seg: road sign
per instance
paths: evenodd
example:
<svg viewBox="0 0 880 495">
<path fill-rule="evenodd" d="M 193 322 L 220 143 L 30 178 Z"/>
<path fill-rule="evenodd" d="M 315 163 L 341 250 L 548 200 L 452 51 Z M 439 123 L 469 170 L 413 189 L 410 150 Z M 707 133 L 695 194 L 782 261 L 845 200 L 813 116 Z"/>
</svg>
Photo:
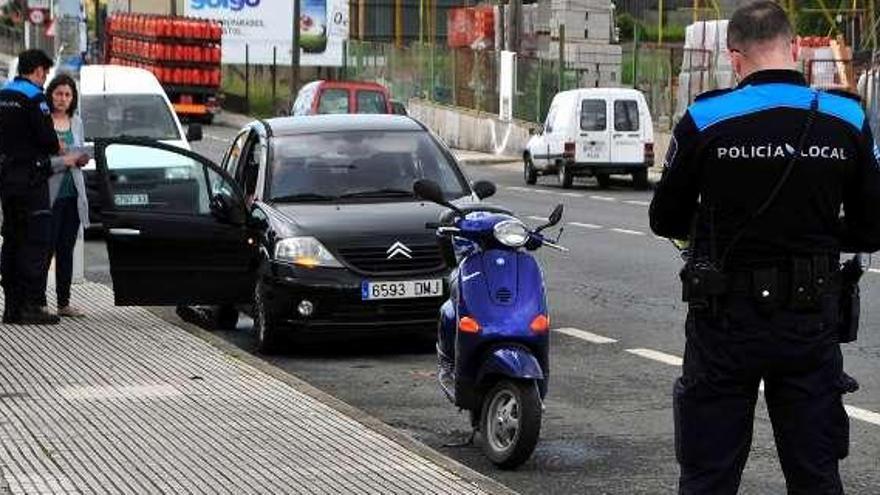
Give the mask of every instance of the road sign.
<svg viewBox="0 0 880 495">
<path fill-rule="evenodd" d="M 47 10 L 51 9 L 50 0 L 27 0 L 27 8 L 31 10 L 38 9 Z"/>
<path fill-rule="evenodd" d="M 29 9 L 28 14 L 28 20 L 32 23 L 36 25 L 42 25 L 47 21 L 48 17 L 48 9 L 35 8 L 37 9 Z"/>
</svg>

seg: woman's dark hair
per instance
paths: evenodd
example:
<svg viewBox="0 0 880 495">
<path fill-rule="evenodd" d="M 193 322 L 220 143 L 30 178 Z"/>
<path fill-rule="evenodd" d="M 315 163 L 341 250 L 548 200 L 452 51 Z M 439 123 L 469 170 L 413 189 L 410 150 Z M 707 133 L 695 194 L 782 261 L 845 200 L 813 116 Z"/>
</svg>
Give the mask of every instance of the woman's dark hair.
<svg viewBox="0 0 880 495">
<path fill-rule="evenodd" d="M 47 87 L 46 94 L 51 111 L 55 111 L 53 103 L 52 93 L 60 86 L 66 86 L 70 87 L 72 95 L 72 100 L 67 112 L 68 116 L 73 116 L 75 113 L 78 106 L 78 90 L 75 82 L 72 77 L 66 74 L 59 74 L 51 80 Z"/>
</svg>

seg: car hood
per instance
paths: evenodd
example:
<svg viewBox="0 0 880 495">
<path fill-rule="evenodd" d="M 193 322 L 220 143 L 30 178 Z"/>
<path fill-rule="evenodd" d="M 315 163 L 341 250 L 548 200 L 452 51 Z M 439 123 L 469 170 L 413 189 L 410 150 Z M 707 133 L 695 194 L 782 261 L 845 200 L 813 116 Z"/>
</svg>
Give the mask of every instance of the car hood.
<svg viewBox="0 0 880 495">
<path fill-rule="evenodd" d="M 384 243 L 390 240 L 417 240 L 433 239 L 435 234 L 433 229 L 426 228 L 426 223 L 437 221 L 446 208 L 430 202 L 409 202 L 321 204 L 272 204 L 275 232 L 279 237 L 300 236 L 311 236 L 316 238 L 328 247 L 374 243 Z M 475 202 L 473 198 L 467 197 L 454 201 L 458 206 Z"/>
</svg>

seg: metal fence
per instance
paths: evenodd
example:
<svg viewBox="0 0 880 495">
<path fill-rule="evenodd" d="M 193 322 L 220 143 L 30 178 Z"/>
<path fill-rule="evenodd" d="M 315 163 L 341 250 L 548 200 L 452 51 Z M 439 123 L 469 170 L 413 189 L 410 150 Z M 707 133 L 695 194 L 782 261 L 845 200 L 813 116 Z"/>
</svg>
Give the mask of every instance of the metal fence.
<svg viewBox="0 0 880 495">
<path fill-rule="evenodd" d="M 347 79 L 376 81 L 388 87 L 395 99 L 404 101 L 413 98 L 421 98 L 439 103 L 498 114 L 499 99 L 498 86 L 501 53 L 487 50 L 453 49 L 443 46 L 415 43 L 405 47 L 384 43 L 352 41 L 348 43 L 342 75 Z M 543 120 L 553 96 L 559 91 L 578 87 L 584 76 L 583 72 L 567 66 L 560 70 L 560 62 L 529 58 L 519 58 L 517 62 L 515 103 L 513 112 L 515 118 L 536 122 Z"/>
</svg>

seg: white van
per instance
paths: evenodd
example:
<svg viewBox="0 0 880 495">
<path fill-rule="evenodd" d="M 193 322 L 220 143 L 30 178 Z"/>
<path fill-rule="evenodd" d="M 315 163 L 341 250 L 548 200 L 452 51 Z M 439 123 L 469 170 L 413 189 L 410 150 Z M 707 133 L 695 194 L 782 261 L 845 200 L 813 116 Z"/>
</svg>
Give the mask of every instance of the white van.
<svg viewBox="0 0 880 495">
<path fill-rule="evenodd" d="M 544 125 L 529 141 L 524 154 L 524 176 L 526 184 L 535 184 L 538 176 L 555 174 L 562 188 L 570 188 L 575 176 L 595 176 L 601 188 L 609 186 L 609 176 L 613 174 L 631 175 L 636 188 L 648 187 L 648 169 L 654 163 L 653 136 L 653 123 L 644 95 L 638 90 L 622 88 L 590 88 L 560 92 L 554 97 Z"/>
<path fill-rule="evenodd" d="M 152 73 L 144 69 L 111 65 L 86 65 L 80 70 L 79 93 L 79 111 L 83 122 L 85 143 L 88 147 L 95 139 L 116 137 L 125 135 L 158 140 L 187 150 L 191 149 L 190 142 L 202 139 L 203 130 L 199 124 L 191 124 L 184 130 L 162 86 Z M 96 226 L 100 224 L 100 198 L 93 159 L 84 169 L 87 190 L 90 207 L 90 222 Z"/>
</svg>

